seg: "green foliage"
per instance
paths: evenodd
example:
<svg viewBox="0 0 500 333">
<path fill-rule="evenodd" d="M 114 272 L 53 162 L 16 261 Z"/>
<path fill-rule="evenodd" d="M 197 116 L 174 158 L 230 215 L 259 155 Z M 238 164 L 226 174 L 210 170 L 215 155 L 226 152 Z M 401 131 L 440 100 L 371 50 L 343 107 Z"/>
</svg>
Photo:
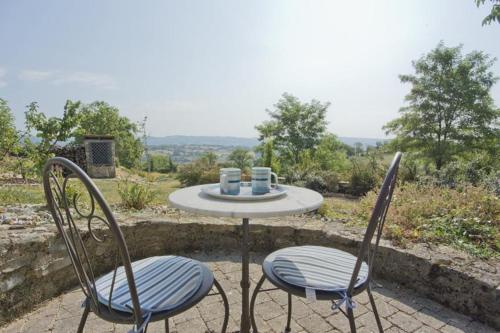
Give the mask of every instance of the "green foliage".
<svg viewBox="0 0 500 333">
<path fill-rule="evenodd" d="M 149 154 L 146 164 L 143 168 L 146 171 L 151 170 L 149 171 L 163 173 L 176 172 L 177 166 L 173 162 L 169 155 L 157 154 Z M 149 169 L 147 164 L 147 163 L 149 163 Z"/>
<path fill-rule="evenodd" d="M 254 154 L 247 149 L 241 148 L 237 148 L 232 151 L 228 157 L 228 159 L 234 167 L 241 169 L 243 173 L 252 167 Z"/>
<path fill-rule="evenodd" d="M 409 241 L 432 242 L 452 245 L 480 257 L 500 256 L 500 199 L 481 185 L 477 187 L 465 184 L 461 184 L 454 189 L 446 187 L 431 185 L 421 185 L 414 183 L 407 183 L 396 188 L 391 206 L 388 213 L 385 232 L 386 236 L 401 244 Z M 356 215 L 365 221 L 369 218 L 376 199 L 377 193 L 373 191 L 360 201 L 360 205 L 356 211 Z"/>
<path fill-rule="evenodd" d="M 372 151 L 364 157 L 355 157 L 351 159 L 352 167 L 351 165 L 350 183 L 349 190 L 350 194 L 358 196 L 364 195 L 375 188 L 379 185 L 386 170 L 386 166 L 382 161 L 383 156 L 377 151 Z"/>
<path fill-rule="evenodd" d="M 440 43 L 437 47 L 414 63 L 415 75 L 400 75 L 401 82 L 412 84 L 411 92 L 405 97 L 409 105 L 400 109 L 401 116 L 385 125 L 386 132 L 395 134 L 396 138 L 391 142 L 393 147 L 404 150 L 418 152 L 420 156 L 433 162 L 438 170 L 446 164 L 472 150 L 479 151 L 487 149 L 492 156 L 500 154 L 500 130 L 498 126 L 500 110 L 495 107 L 490 92 L 491 88 L 497 80 L 491 69 L 495 60 L 482 52 L 475 51 L 463 56 L 461 46 L 449 48 Z"/>
<path fill-rule="evenodd" d="M 215 183 L 219 182 L 219 166 L 217 163 L 217 155 L 212 152 L 207 152 L 198 159 L 192 163 L 183 165 L 179 167 L 177 178 L 183 186 L 191 186 L 200 184 Z"/>
<path fill-rule="evenodd" d="M 7 155 L 17 152 L 19 145 L 19 135 L 16 129 L 14 122 L 14 117 L 10 108 L 5 100 L 0 98 L 0 158 L 3 158 Z"/>
<path fill-rule="evenodd" d="M 73 102 L 68 100 L 65 105 L 62 118 L 54 117 L 48 117 L 43 113 L 39 111 L 37 102 L 33 102 L 28 105 L 28 109 L 25 113 L 25 119 L 26 127 L 28 134 L 35 130 L 35 135 L 40 139 L 40 143 L 35 143 L 28 139 L 25 140 L 24 145 L 25 155 L 32 160 L 37 171 L 40 172 L 46 160 L 52 156 L 51 151 L 58 143 L 66 141 L 73 136 L 73 132 L 80 120 L 78 110 L 81 102 Z"/>
<path fill-rule="evenodd" d="M 69 208 L 70 207 L 74 207 L 74 203 L 81 204 L 87 204 L 90 202 L 81 202 L 85 200 L 80 200 L 85 192 L 83 185 L 79 182 L 73 182 L 70 180 L 68 180 L 65 189 L 65 198 L 57 198 L 59 206 L 64 208 L 67 204 Z M 64 179 L 60 174 L 58 177 L 59 184 L 63 185 Z"/>
<path fill-rule="evenodd" d="M 102 101 L 97 101 L 90 104 L 83 105 L 79 108 L 80 120 L 74 136 L 76 143 L 81 143 L 85 135 L 111 135 L 115 137 L 116 143 L 116 152 L 120 165 L 130 168 L 139 166 L 140 160 L 144 150 L 144 147 L 141 141 L 137 136 L 139 130 L 137 124 L 133 123 L 126 117 L 120 115 L 118 109 Z"/>
<path fill-rule="evenodd" d="M 317 148 L 314 157 L 322 171 L 331 171 L 335 172 L 339 174 L 344 174 L 350 169 L 350 165 L 345 148 L 345 145 L 333 134 L 328 133 L 322 137 L 320 142 Z"/>
<path fill-rule="evenodd" d="M 259 140 L 272 139 L 274 147 L 279 153 L 281 161 L 291 164 L 298 163 L 300 158 L 300 153 L 307 149 L 315 150 L 326 130 L 326 111 L 331 103 L 321 103 L 313 99 L 310 103 L 303 103 L 293 96 L 285 93 L 275 106 L 274 111 L 268 110 L 267 111 L 272 120 L 267 121 L 255 127 L 259 132 Z"/>
<path fill-rule="evenodd" d="M 496 21 L 500 24 L 500 0 L 489 0 L 492 4 L 492 8 L 490 14 L 489 14 L 483 19 L 482 24 L 483 26 L 488 24 L 488 25 Z M 486 0 L 475 0 L 475 2 L 478 7 L 486 2 Z"/>
<path fill-rule="evenodd" d="M 338 184 L 339 180 L 337 174 L 331 171 L 321 171 L 314 173 L 310 174 L 305 177 L 304 186 L 315 191 L 322 193 L 334 193 L 338 191 Z"/>
<path fill-rule="evenodd" d="M 279 159 L 275 156 L 274 151 L 273 139 L 266 139 L 263 146 L 261 146 L 262 156 L 262 165 L 269 168 L 274 172 L 278 174 L 281 172 L 281 165 Z"/>
<path fill-rule="evenodd" d="M 118 192 L 120 196 L 121 200 L 121 204 L 125 207 L 129 209 L 134 209 L 139 210 L 143 209 L 154 201 L 157 196 L 157 192 L 154 191 L 149 184 L 148 184 L 126 180 L 118 184 Z"/>
</svg>

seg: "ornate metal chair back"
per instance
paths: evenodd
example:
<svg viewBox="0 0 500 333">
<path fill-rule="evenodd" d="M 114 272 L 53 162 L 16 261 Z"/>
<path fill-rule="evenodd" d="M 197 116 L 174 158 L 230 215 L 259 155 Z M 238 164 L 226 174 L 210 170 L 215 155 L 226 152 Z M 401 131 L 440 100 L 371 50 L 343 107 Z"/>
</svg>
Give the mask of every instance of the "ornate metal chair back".
<svg viewBox="0 0 500 333">
<path fill-rule="evenodd" d="M 61 157 L 56 157 L 48 160 L 43 171 L 43 184 L 48 207 L 66 247 L 80 286 L 86 296 L 92 311 L 98 313 L 102 307 L 98 299 L 96 285 L 96 277 L 95 272 L 97 257 L 95 250 L 97 243 L 113 242 L 110 245 L 106 244 L 106 248 L 113 249 L 114 253 L 108 253 L 109 257 L 113 255 L 114 267 L 113 283 L 110 289 L 108 308 L 112 313 L 111 302 L 115 279 L 118 267 L 122 265 L 127 278 L 133 308 L 131 310 L 138 328 L 143 321 L 128 249 L 123 234 L 102 194 L 87 174 L 79 167 L 69 160 Z M 100 224 L 99 231 L 92 228 Z"/>
<path fill-rule="evenodd" d="M 359 272 L 363 261 L 367 262 L 369 266 L 368 279 L 370 281 L 375 256 L 381 238 L 386 216 L 392 197 L 396 182 L 399 165 L 402 155 L 399 151 L 395 156 L 388 170 L 379 193 L 366 230 L 355 267 L 353 273 L 348 290 L 348 294 L 351 294 L 357 281 Z M 375 243 L 372 242 L 376 231 Z"/>
</svg>

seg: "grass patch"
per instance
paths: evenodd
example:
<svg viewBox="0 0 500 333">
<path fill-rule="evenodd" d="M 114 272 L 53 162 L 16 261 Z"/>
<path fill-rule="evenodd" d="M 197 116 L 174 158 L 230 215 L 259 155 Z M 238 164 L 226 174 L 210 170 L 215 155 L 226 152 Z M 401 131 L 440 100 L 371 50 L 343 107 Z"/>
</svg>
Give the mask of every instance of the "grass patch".
<svg viewBox="0 0 500 333">
<path fill-rule="evenodd" d="M 41 204 L 45 203 L 45 198 L 43 194 L 43 190 L 41 185 L 5 185 L 0 187 L 0 205 L 27 204 Z"/>
<path fill-rule="evenodd" d="M 335 220 L 339 220 L 343 222 L 354 222 L 352 221 L 358 217 L 354 216 L 356 209 L 359 205 L 359 199 L 350 199 L 339 197 L 330 197 L 324 199 L 324 203 L 322 205 L 318 210 L 318 213 L 322 216 Z"/>
<path fill-rule="evenodd" d="M 42 184 L 32 185 L 18 184 L 20 185 L 0 185 L 0 206 L 19 204 L 46 204 Z M 147 182 L 148 189 L 159 194 L 151 201 L 150 205 L 163 205 L 167 204 L 168 195 L 180 187 L 179 181 L 175 179 L 173 175 L 158 174 L 155 178 L 150 177 L 151 182 Z M 119 179 L 94 179 L 95 184 L 99 188 L 107 202 L 112 205 L 121 204 L 122 201 L 119 192 Z M 79 180 L 69 179 L 70 184 L 77 184 Z M 85 200 L 85 192 L 82 199 Z"/>
</svg>

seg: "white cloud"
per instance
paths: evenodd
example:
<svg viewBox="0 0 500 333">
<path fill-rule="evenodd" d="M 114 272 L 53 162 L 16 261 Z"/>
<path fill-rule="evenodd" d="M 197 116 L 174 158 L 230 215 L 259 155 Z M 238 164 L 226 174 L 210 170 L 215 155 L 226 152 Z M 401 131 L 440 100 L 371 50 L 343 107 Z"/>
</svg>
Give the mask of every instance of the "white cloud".
<svg viewBox="0 0 500 333">
<path fill-rule="evenodd" d="M 73 83 L 91 86 L 104 89 L 117 89 L 117 84 L 115 80 L 112 76 L 106 74 L 87 72 L 74 72 L 70 73 L 62 74 L 55 78 L 52 82 L 58 85 L 62 84 Z"/>
<path fill-rule="evenodd" d="M 4 78 L 5 74 L 6 74 L 6 70 L 4 68 L 0 67 L 0 88 L 3 87 L 4 87 L 8 84 L 7 83 Z"/>
<path fill-rule="evenodd" d="M 20 72 L 19 76 L 18 76 L 20 80 L 27 81 L 41 81 L 46 80 L 50 78 L 54 75 L 54 73 L 50 71 L 30 70 L 24 70 Z"/>
<path fill-rule="evenodd" d="M 111 76 L 107 74 L 100 73 L 79 71 L 75 72 L 52 71 L 38 70 L 24 70 L 19 73 L 18 77 L 20 80 L 33 82 L 46 81 L 56 85 L 69 84 L 76 84 L 94 87 L 104 89 L 117 89 L 117 84 L 115 79 Z"/>
</svg>

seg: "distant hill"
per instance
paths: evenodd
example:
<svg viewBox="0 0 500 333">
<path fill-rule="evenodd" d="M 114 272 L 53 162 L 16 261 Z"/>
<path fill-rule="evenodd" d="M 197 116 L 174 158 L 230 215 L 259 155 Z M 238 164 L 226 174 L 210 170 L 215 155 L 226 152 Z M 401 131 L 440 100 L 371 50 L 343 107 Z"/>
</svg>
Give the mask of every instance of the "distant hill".
<svg viewBox="0 0 500 333">
<path fill-rule="evenodd" d="M 237 146 L 250 148 L 259 144 L 257 138 L 234 137 L 226 136 L 195 136 L 173 135 L 174 136 L 154 137 L 148 137 L 148 146 L 173 145 L 204 145 L 225 146 L 232 147 Z M 346 144 L 353 146 L 355 143 L 359 142 L 366 146 L 375 146 L 377 142 L 388 141 L 387 139 L 364 138 L 348 137 L 339 137 L 340 140 Z"/>
</svg>

